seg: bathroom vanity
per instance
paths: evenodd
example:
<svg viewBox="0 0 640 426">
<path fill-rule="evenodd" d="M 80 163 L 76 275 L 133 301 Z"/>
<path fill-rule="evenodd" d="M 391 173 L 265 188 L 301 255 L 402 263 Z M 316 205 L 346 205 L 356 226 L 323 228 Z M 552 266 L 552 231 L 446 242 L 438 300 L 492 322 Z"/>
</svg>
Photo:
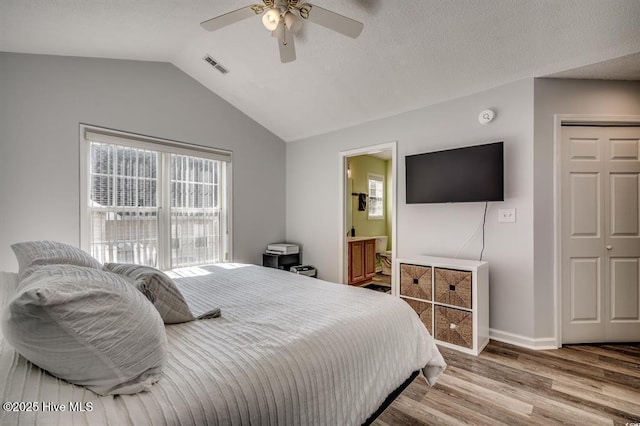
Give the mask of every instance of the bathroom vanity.
<svg viewBox="0 0 640 426">
<path fill-rule="evenodd" d="M 376 273 L 376 241 L 375 237 L 362 237 L 350 237 L 347 239 L 348 243 L 348 285 L 359 285 L 357 286 L 368 284 Z"/>
</svg>

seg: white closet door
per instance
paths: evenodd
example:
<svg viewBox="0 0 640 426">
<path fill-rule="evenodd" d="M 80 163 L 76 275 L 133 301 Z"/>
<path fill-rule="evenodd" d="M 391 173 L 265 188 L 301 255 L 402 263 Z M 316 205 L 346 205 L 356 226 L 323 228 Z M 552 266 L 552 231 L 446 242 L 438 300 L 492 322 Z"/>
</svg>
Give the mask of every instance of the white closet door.
<svg viewBox="0 0 640 426">
<path fill-rule="evenodd" d="M 640 127 L 562 127 L 561 175 L 562 247 L 562 343 L 640 341 Z"/>
</svg>

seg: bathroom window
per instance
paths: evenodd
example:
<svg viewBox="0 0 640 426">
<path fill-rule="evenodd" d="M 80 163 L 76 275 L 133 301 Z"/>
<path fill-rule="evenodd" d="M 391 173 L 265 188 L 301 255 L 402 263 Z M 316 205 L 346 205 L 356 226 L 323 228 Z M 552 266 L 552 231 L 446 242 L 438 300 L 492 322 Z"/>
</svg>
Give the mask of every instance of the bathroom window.
<svg viewBox="0 0 640 426">
<path fill-rule="evenodd" d="M 368 174 L 368 193 L 369 199 L 368 220 L 384 219 L 384 175 Z"/>
</svg>

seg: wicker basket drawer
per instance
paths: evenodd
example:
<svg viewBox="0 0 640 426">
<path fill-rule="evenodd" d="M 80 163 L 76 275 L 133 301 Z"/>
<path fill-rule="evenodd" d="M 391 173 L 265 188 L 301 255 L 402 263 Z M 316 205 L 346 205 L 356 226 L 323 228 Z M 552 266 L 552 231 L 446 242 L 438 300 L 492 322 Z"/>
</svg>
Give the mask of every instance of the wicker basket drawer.
<svg viewBox="0 0 640 426">
<path fill-rule="evenodd" d="M 420 266 L 407 264 L 400 264 L 400 295 L 426 300 L 432 300 L 432 271 L 431 267 Z"/>
<path fill-rule="evenodd" d="M 468 348 L 473 348 L 473 316 L 472 312 L 451 308 L 435 306 L 435 338 L 439 340 Z"/>
<path fill-rule="evenodd" d="M 472 308 L 472 273 L 469 271 L 463 271 L 440 268 L 435 268 L 435 295 L 434 300 L 440 303 L 444 303 L 470 309 Z"/>
<path fill-rule="evenodd" d="M 432 303 L 425 302 L 409 299 L 401 298 L 406 302 L 415 310 L 419 317 L 426 327 L 430 334 L 433 334 L 432 319 Z"/>
</svg>

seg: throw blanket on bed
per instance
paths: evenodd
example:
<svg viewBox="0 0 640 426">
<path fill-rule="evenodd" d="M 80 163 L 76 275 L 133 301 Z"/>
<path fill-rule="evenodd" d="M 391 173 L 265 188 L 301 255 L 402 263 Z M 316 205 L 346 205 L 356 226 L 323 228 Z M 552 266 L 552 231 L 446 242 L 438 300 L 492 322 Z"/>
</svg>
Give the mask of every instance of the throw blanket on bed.
<svg viewBox="0 0 640 426">
<path fill-rule="evenodd" d="M 100 397 L 85 389 L 54 378 L 22 358 L 0 337 L 0 395 L 3 401 L 39 403 L 38 412 L 0 411 L 0 424 L 109 425 L 141 424 L 156 425 L 306 425 L 361 425 L 414 370 L 422 370 L 429 383 L 433 383 L 446 366 L 434 342 L 413 310 L 402 300 L 379 292 L 332 283 L 279 270 L 250 265 L 222 264 L 203 267 L 181 269 L 170 272 L 195 315 L 200 315 L 215 306 L 221 308 L 222 316 L 216 318 L 166 326 L 169 356 L 160 381 L 148 392 L 130 395 Z M 0 306 L 5 305 L 15 285 L 15 274 L 0 274 Z M 65 412 L 42 408 L 65 405 Z M 68 411 L 83 406 L 83 411 Z"/>
</svg>

